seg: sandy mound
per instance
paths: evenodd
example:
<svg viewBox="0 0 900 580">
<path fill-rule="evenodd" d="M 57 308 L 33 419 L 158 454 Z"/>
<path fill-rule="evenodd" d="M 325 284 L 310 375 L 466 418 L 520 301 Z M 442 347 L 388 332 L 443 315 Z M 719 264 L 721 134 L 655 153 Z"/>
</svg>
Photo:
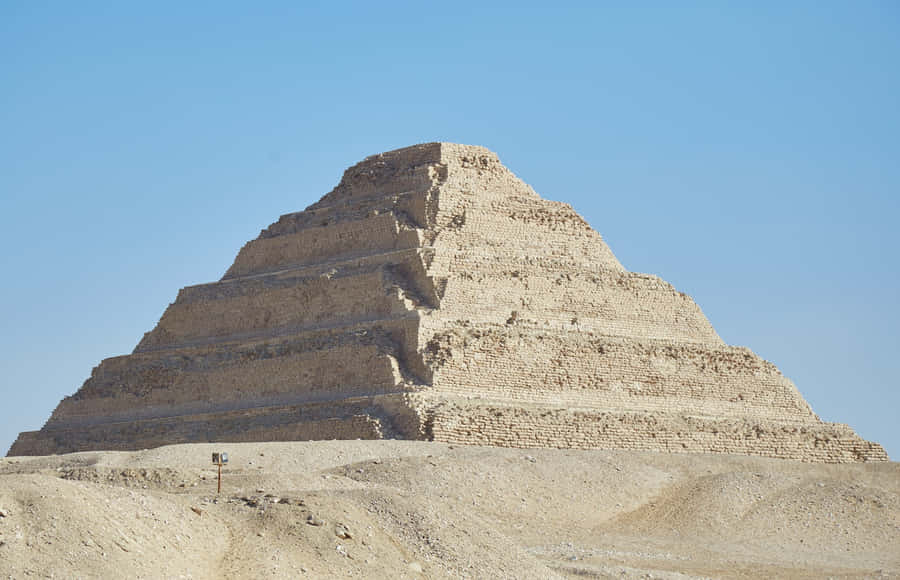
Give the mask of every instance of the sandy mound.
<svg viewBox="0 0 900 580">
<path fill-rule="evenodd" d="M 469 577 L 473 578 L 900 577 L 900 463 L 823 465 L 738 456 L 484 448 L 401 441 L 332 441 L 320 442 L 177 445 L 139 452 L 87 452 L 60 456 L 0 459 L 0 577 L 197 578 L 332 577 L 401 578 Z M 213 450 L 229 451 L 222 494 L 216 495 L 216 472 L 209 459 Z"/>
</svg>

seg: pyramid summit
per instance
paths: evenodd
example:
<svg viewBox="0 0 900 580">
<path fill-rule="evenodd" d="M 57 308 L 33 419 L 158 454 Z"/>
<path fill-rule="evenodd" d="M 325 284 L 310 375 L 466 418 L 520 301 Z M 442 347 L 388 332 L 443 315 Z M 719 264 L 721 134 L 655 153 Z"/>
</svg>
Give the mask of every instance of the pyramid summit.
<svg viewBox="0 0 900 580">
<path fill-rule="evenodd" d="M 658 277 L 626 271 L 602 239 L 569 205 L 542 199 L 485 148 L 431 142 L 372 156 L 346 170 L 338 186 L 304 211 L 283 215 L 243 247 L 221 281 L 184 288 L 130 355 L 105 359 L 76 393 L 62 401 L 40 431 L 21 433 L 9 454 L 34 455 L 97 449 L 136 449 L 183 442 L 398 438 L 513 447 L 610 448 L 689 452 L 725 452 L 824 462 L 887 460 L 880 445 L 862 439 L 846 425 L 821 422 L 789 379 L 748 349 L 724 344 L 694 301 Z"/>
</svg>

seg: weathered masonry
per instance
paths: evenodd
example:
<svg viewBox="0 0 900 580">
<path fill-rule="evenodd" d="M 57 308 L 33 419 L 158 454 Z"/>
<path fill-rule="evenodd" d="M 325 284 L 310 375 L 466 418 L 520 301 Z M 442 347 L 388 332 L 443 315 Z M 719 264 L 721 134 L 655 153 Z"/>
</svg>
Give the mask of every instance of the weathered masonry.
<svg viewBox="0 0 900 580">
<path fill-rule="evenodd" d="M 687 452 L 726 452 L 825 462 L 886 460 L 884 449 L 857 436 L 848 426 L 820 421 L 788 378 L 748 349 L 724 344 L 693 300 L 658 277 L 626 271 L 601 238 L 569 205 L 543 200 L 484 148 L 433 142 L 372 156 L 347 170 L 338 186 L 305 211 L 284 215 L 243 248 L 221 281 L 183 289 L 131 355 L 103 360 L 79 391 L 63 400 L 41 431 L 21 433 L 10 454 L 44 454 L 93 449 L 135 449 L 180 442 L 376 438 L 402 438 L 517 447 L 615 448 Z"/>
</svg>

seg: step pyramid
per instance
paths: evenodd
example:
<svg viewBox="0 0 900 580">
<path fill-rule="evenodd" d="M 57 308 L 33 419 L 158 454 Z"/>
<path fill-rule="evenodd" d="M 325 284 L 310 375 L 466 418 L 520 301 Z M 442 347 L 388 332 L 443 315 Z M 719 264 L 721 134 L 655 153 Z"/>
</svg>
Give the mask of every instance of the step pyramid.
<svg viewBox="0 0 900 580">
<path fill-rule="evenodd" d="M 599 235 L 567 204 L 543 200 L 485 148 L 432 142 L 376 155 L 348 169 L 337 187 L 304 211 L 285 215 L 244 246 L 221 281 L 184 288 L 132 354 L 103 360 L 77 393 L 63 400 L 40 431 L 22 433 L 9 452 L 14 455 L 45 454 L 95 449 L 137 449 L 181 442 L 399 438 L 514 447 L 607 448 L 685 452 L 727 452 L 826 462 L 887 460 L 880 445 L 863 440 L 846 425 L 821 422 L 792 383 L 776 367 L 747 349 L 725 345 L 693 300 L 656 276 L 626 271 Z"/>
</svg>

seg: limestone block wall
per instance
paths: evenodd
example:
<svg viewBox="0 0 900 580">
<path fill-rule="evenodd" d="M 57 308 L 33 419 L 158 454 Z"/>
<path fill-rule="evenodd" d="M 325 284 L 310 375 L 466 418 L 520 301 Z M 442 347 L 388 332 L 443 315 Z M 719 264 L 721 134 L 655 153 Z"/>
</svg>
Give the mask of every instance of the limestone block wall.
<svg viewBox="0 0 900 580">
<path fill-rule="evenodd" d="M 751 419 L 729 419 L 679 415 L 663 413 L 607 412 L 584 409 L 558 409 L 524 405 L 515 406 L 445 402 L 434 410 L 427 423 L 433 440 L 448 443 L 489 445 L 525 448 L 542 447 L 643 450 L 666 452 L 723 453 L 751 454 L 783 459 L 831 463 L 887 460 L 887 455 L 879 445 L 861 439 L 845 425 L 828 423 L 806 424 L 755 421 Z"/>
<path fill-rule="evenodd" d="M 499 195 L 490 203 L 485 202 L 483 193 L 479 192 L 478 197 L 442 194 L 438 197 L 440 210 L 436 220 L 437 226 L 433 244 L 436 248 L 450 250 L 465 248 L 476 248 L 485 253 L 499 250 L 510 255 L 527 255 L 570 257 L 607 269 L 625 271 L 597 232 L 593 231 L 568 205 L 514 194 Z"/>
<path fill-rule="evenodd" d="M 98 441 L 104 450 L 132 450 L 180 443 L 201 442 L 240 442 L 286 440 L 336 439 L 380 439 L 386 435 L 381 419 L 355 407 L 356 413 L 351 412 L 347 405 L 340 409 L 328 408 L 321 410 L 305 405 L 301 406 L 262 407 L 222 413 L 206 413 L 171 417 L 96 424 L 77 429 L 58 430 L 48 429 L 42 432 L 28 432 L 21 435 L 11 451 L 15 455 L 43 455 L 59 453 L 61 449 L 70 452 L 98 449 Z"/>
<path fill-rule="evenodd" d="M 668 341 L 642 341 L 612 336 L 586 336 L 579 332 L 562 333 L 510 325 L 505 327 L 483 325 L 457 328 L 433 335 L 425 349 L 434 372 L 434 391 L 459 396 L 475 396 L 498 400 L 539 402 L 561 406 L 589 406 L 606 409 L 661 410 L 681 410 L 721 416 L 744 416 L 814 422 L 818 420 L 793 384 L 772 365 L 745 349 L 721 345 L 716 347 Z"/>
<path fill-rule="evenodd" d="M 108 359 L 98 366 L 79 391 L 61 402 L 45 426 L 49 429 L 80 429 L 93 424 L 236 410 L 265 406 L 316 402 L 409 391 L 420 379 L 409 375 L 404 361 L 417 339 L 414 321 L 404 321 L 358 325 L 341 328 L 306 332 L 281 338 L 148 352 Z"/>
<path fill-rule="evenodd" d="M 493 270 L 473 268 L 463 274 L 451 277 L 446 282 L 441 311 L 441 315 L 449 319 L 466 319 L 473 323 L 502 323 L 510 319 L 523 323 L 552 326 L 569 330 L 648 338 L 665 338 L 682 341 L 721 344 L 720 339 L 693 300 L 655 277 L 620 274 L 536 275 L 505 264 L 496 264 Z"/>
<path fill-rule="evenodd" d="M 392 392 L 403 389 L 403 380 L 396 358 L 374 347 L 353 346 L 330 349 L 260 360 L 241 360 L 204 370 L 186 364 L 180 368 L 166 368 L 153 364 L 101 382 L 92 377 L 87 383 L 85 396 L 63 400 L 46 426 L 76 428 L 90 424 L 192 414 L 289 403 L 308 402 Z M 348 357 L 355 357 L 359 363 L 352 365 L 344 364 Z M 99 395 L 99 390 L 108 390 L 107 396 Z"/>
<path fill-rule="evenodd" d="M 236 278 L 252 274 L 272 271 L 294 265 L 308 264 L 326 257 L 331 261 L 352 256 L 404 249 L 416 248 L 422 244 L 421 230 L 402 226 L 393 213 L 383 213 L 357 220 L 330 223 L 328 218 L 323 218 L 323 224 L 272 237 L 264 237 L 247 243 L 241 250 L 234 263 L 226 274 L 225 279 Z"/>
<path fill-rule="evenodd" d="M 330 204 L 325 204 L 321 201 L 301 211 L 282 215 L 278 220 L 261 231 L 259 238 L 248 243 L 252 245 L 255 241 L 300 233 L 306 230 L 320 231 L 325 237 L 332 234 L 315 228 L 344 225 L 355 231 L 356 227 L 352 225 L 389 213 L 397 223 L 400 230 L 433 227 L 435 214 L 437 210 L 437 194 L 440 181 L 438 176 L 427 190 L 411 191 L 398 191 L 387 189 L 378 195 L 350 200 L 336 200 Z M 325 253 L 315 258 L 328 257 Z"/>
<path fill-rule="evenodd" d="M 155 329 L 146 335 L 137 348 L 138 352 L 233 338 L 247 338 L 260 334 L 277 335 L 321 327 L 390 319 L 409 315 L 419 303 L 433 303 L 438 299 L 433 281 L 425 276 L 423 258 L 417 250 L 405 250 L 331 263 L 293 269 L 288 271 L 242 278 L 186 288 L 180 292 L 175 302 L 169 306 Z"/>
<path fill-rule="evenodd" d="M 374 155 L 347 169 L 337 187 L 307 209 L 311 210 L 334 205 L 356 205 L 368 198 L 383 197 L 388 193 L 393 194 L 429 190 L 446 177 L 445 165 L 443 159 L 447 153 L 448 144 L 430 143 L 411 148 L 407 148 Z"/>
<path fill-rule="evenodd" d="M 194 301 L 190 292 L 184 293 L 167 309 L 154 332 L 141 344 L 142 348 L 190 342 L 202 338 L 226 336 L 263 329 L 318 326 L 334 319 L 361 320 L 387 318 L 393 310 L 395 300 L 385 292 L 383 272 L 376 271 L 332 278 L 325 276 L 308 279 L 253 280 L 243 284 L 231 284 L 228 294 Z"/>
</svg>

